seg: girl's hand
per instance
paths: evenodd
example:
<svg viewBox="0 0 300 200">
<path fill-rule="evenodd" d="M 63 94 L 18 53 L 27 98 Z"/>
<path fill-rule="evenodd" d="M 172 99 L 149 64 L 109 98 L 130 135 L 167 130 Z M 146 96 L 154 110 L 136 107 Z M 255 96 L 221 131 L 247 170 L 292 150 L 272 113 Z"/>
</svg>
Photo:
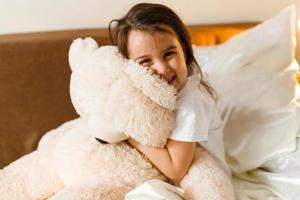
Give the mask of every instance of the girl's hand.
<svg viewBox="0 0 300 200">
<path fill-rule="evenodd" d="M 177 182 L 182 179 L 184 175 L 188 172 L 195 154 L 196 146 L 196 142 L 185 142 L 168 139 L 166 146 L 163 148 L 159 148 L 141 145 L 140 143 L 131 138 L 127 140 L 131 146 L 135 148 L 143 154 L 164 174 L 170 179 L 175 182 Z"/>
<path fill-rule="evenodd" d="M 131 146 L 137 149 L 138 149 L 138 148 L 140 145 L 140 143 L 139 143 L 133 139 L 132 138 L 128 138 L 130 139 L 127 139 L 127 141 L 130 145 Z"/>
</svg>

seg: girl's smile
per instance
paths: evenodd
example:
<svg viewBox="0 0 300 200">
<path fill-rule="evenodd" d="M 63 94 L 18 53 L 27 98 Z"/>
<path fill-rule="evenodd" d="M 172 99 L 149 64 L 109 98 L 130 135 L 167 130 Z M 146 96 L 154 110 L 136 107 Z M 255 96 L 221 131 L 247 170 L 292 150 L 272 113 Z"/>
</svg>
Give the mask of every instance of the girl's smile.
<svg viewBox="0 0 300 200">
<path fill-rule="evenodd" d="M 154 72 L 179 91 L 185 84 L 187 77 L 187 66 L 185 62 L 185 56 L 182 48 L 180 43 L 177 38 L 175 32 L 170 28 L 163 26 L 170 32 L 148 32 L 134 29 L 129 33 L 128 38 L 128 57 L 134 60 L 141 65 L 151 68 Z"/>
</svg>

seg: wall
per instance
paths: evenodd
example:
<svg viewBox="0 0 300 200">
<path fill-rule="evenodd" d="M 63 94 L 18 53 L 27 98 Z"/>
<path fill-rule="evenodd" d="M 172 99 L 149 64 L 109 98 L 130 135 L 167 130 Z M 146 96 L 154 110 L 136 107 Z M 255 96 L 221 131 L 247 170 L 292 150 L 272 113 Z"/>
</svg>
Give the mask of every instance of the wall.
<svg viewBox="0 0 300 200">
<path fill-rule="evenodd" d="M 70 29 L 84 28 L 107 27 L 109 21 L 114 18 L 118 18 L 124 14 L 131 6 L 142 1 L 136 0 L 112 0 L 108 1 L 102 0 L 0 0 L 0 34 L 4 34 L 24 32 L 45 31 L 51 30 Z M 293 3 L 296 7 L 297 13 L 297 19 L 300 19 L 300 0 L 260 0 L 259 2 L 251 0 L 169 0 L 146 1 L 149 2 L 158 2 L 169 6 L 176 11 L 186 24 L 199 24 L 222 23 L 254 21 L 261 21 L 270 18 L 286 6 Z M 300 62 L 300 45 L 298 45 L 297 52 L 297 57 Z M 298 31 L 298 40 L 300 44 L 300 31 Z"/>
</svg>

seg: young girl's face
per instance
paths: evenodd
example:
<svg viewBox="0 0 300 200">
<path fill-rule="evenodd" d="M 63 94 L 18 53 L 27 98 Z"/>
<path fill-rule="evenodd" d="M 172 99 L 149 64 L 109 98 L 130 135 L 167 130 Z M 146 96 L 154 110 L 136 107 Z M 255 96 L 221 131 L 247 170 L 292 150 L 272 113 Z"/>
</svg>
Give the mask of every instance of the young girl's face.
<svg viewBox="0 0 300 200">
<path fill-rule="evenodd" d="M 129 58 L 134 60 L 142 66 L 151 68 L 154 72 L 166 81 L 171 85 L 175 87 L 179 91 L 185 85 L 187 77 L 187 66 L 186 66 L 184 53 L 181 45 L 176 36 L 175 32 L 170 28 L 168 28 L 173 34 L 165 32 L 149 32 L 138 30 L 131 30 L 128 36 L 128 40 L 127 49 Z"/>
</svg>

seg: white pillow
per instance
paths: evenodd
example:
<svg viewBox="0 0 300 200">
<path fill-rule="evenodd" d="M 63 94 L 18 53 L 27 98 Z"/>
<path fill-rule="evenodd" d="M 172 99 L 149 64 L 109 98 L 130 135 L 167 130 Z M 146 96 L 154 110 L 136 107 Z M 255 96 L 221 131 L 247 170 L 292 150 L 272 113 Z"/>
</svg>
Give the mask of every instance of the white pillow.
<svg viewBox="0 0 300 200">
<path fill-rule="evenodd" d="M 299 109 L 292 100 L 294 99 L 295 88 L 294 73 L 299 67 L 294 59 L 295 41 L 295 7 L 289 6 L 274 17 L 264 22 L 233 37 L 223 44 L 219 45 L 214 48 L 210 47 L 194 47 L 194 51 L 196 59 L 201 66 L 208 80 L 219 96 L 218 107 L 224 121 L 224 141 L 227 158 L 233 172 L 238 173 L 253 169 L 258 167 L 266 161 L 271 159 L 282 153 L 290 152 L 296 148 L 295 143 L 297 133 L 299 129 L 300 120 L 300 114 Z"/>
</svg>

